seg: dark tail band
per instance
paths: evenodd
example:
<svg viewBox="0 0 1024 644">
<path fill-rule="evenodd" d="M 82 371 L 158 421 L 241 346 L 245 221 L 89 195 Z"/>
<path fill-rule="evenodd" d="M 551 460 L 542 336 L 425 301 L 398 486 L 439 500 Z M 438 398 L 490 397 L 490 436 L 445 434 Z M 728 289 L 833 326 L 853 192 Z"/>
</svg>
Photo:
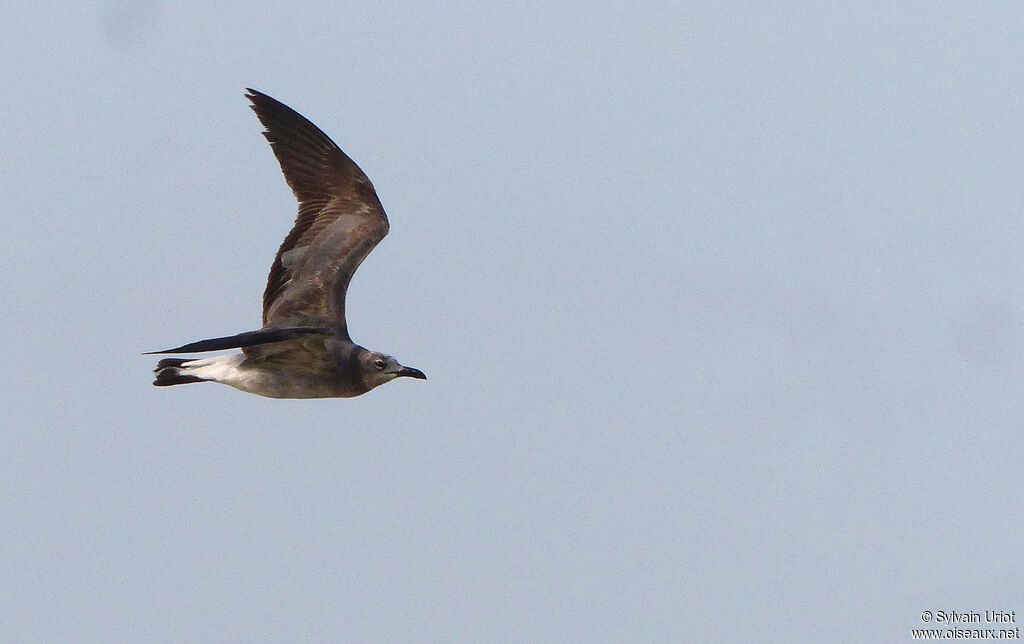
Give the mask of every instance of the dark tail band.
<svg viewBox="0 0 1024 644">
<path fill-rule="evenodd" d="M 157 367 L 153 370 L 156 375 L 153 385 L 158 386 L 167 386 L 199 382 L 203 382 L 203 379 L 190 375 L 185 375 L 181 373 L 180 369 L 187 360 L 178 358 L 166 358 L 159 361 Z"/>
</svg>

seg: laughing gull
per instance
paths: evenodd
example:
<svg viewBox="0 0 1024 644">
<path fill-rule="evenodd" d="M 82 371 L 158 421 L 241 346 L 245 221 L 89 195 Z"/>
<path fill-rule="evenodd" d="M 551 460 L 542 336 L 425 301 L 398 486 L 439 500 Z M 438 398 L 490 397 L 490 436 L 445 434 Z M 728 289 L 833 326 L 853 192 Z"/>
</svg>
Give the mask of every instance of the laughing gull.
<svg viewBox="0 0 1024 644">
<path fill-rule="evenodd" d="M 154 386 L 166 386 L 198 382 L 219 382 L 252 394 L 275 398 L 355 397 L 400 376 L 427 379 L 422 371 L 399 364 L 393 357 L 366 349 L 352 342 L 346 325 L 345 304 L 347 287 L 358 266 L 389 230 L 389 222 L 371 182 L 357 165 L 319 128 L 283 103 L 249 87 L 246 94 L 299 205 L 295 223 L 276 254 L 263 297 L 263 328 L 231 336 L 202 340 L 152 354 L 191 353 L 241 348 L 241 353 L 196 359 L 162 358 L 155 369 Z"/>
</svg>

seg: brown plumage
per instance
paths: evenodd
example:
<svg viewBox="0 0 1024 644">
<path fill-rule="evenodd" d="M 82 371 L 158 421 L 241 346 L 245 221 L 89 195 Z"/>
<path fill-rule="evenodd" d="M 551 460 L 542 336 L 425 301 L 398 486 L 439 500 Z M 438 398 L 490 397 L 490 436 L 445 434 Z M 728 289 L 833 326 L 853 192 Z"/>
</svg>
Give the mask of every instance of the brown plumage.
<svg viewBox="0 0 1024 644">
<path fill-rule="evenodd" d="M 294 225 L 277 252 L 263 297 L 263 324 L 292 324 L 294 315 L 332 317 L 346 328 L 344 304 L 348 284 L 357 267 L 389 230 L 389 222 L 372 184 L 359 167 L 319 128 L 289 107 L 255 90 L 249 89 L 247 95 L 257 116 L 266 129 L 263 133 L 277 157 L 286 180 L 299 203 L 299 211 Z M 300 289 L 289 295 L 290 289 Z"/>
<path fill-rule="evenodd" d="M 366 350 L 350 341 L 345 314 L 345 300 L 350 280 L 358 266 L 389 231 L 389 222 L 372 184 L 359 167 L 318 127 L 283 103 L 251 88 L 246 93 L 299 206 L 295 223 L 274 257 L 263 299 L 263 329 L 197 342 L 154 353 L 183 353 L 242 348 L 244 353 L 199 360 L 160 360 L 155 385 L 170 385 L 201 381 L 219 381 L 248 392 L 271 397 L 346 397 L 360 394 L 399 376 L 426 378 L 419 370 L 401 366 L 392 357 Z"/>
</svg>

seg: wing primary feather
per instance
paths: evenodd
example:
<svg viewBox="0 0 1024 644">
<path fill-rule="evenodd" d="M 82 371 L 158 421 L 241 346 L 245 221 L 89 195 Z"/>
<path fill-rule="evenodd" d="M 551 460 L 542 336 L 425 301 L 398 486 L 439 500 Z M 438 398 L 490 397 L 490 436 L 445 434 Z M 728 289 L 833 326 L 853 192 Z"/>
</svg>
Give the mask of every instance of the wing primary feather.
<svg viewBox="0 0 1024 644">
<path fill-rule="evenodd" d="M 143 355 L 205 352 L 247 347 L 262 344 L 285 341 L 309 335 L 320 334 L 330 334 L 333 330 L 321 327 L 293 327 L 289 328 L 273 328 L 244 332 L 236 335 L 209 339 L 194 342 L 170 349 L 148 352 Z"/>
<path fill-rule="evenodd" d="M 264 128 L 264 133 L 298 202 L 298 212 L 293 226 L 282 243 L 272 264 L 263 298 L 263 321 L 265 325 L 292 326 L 334 320 L 341 335 L 347 334 L 344 301 L 349 281 L 362 260 L 389 231 L 387 217 L 370 181 L 359 167 L 319 128 L 296 111 L 262 92 L 247 87 L 247 99 Z"/>
</svg>

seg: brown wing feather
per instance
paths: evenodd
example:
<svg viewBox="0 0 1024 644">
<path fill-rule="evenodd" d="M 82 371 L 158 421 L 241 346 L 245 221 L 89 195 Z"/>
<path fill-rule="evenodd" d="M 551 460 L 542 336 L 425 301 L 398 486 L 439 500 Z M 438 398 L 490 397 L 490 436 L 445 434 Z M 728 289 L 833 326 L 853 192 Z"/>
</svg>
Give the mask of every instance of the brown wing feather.
<svg viewBox="0 0 1024 644">
<path fill-rule="evenodd" d="M 265 325 L 289 325 L 311 320 L 330 320 L 346 331 L 344 302 L 349 280 L 364 258 L 388 232 L 388 220 L 371 182 L 357 165 L 319 128 L 291 108 L 256 90 L 248 89 L 248 97 L 285 176 L 299 203 L 298 214 L 293 227 L 279 248 L 270 272 L 263 300 L 263 321 Z"/>
</svg>

